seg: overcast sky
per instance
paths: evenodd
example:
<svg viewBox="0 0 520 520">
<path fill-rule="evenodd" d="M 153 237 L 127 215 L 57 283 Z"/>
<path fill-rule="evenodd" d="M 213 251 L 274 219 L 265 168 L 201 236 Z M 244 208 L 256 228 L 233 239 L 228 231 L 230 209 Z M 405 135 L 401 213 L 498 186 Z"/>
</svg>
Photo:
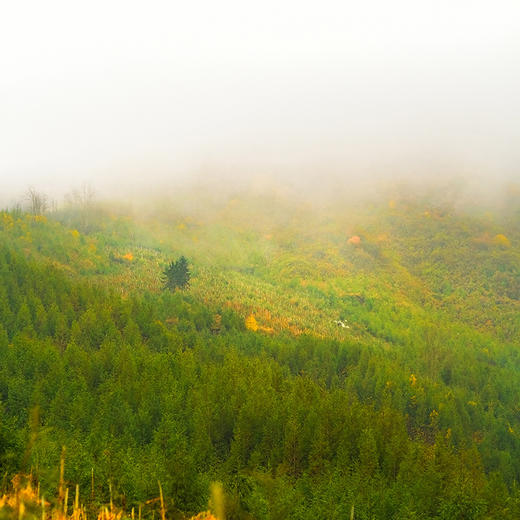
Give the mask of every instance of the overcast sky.
<svg viewBox="0 0 520 520">
<path fill-rule="evenodd" d="M 519 0 L 353 1 L 167 1 L 1 1 L 0 6 L 0 189 L 5 192 L 32 184 L 40 187 L 71 186 L 87 180 L 106 187 L 122 181 L 140 186 L 164 178 L 233 171 L 245 176 L 252 172 L 355 176 L 412 174 L 416 176 L 456 172 L 490 178 L 520 175 L 520 4 Z"/>
</svg>

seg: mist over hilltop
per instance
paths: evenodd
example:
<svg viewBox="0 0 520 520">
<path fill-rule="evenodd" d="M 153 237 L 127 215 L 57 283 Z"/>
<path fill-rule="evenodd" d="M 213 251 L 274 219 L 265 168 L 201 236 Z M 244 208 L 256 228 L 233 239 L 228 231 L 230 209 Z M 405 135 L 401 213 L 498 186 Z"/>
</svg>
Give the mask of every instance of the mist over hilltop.
<svg viewBox="0 0 520 520">
<path fill-rule="evenodd" d="M 460 178 L 483 196 L 518 177 L 520 122 L 520 38 L 515 22 L 520 14 L 519 3 L 505 1 L 492 8 L 488 2 L 419 3 L 403 0 L 391 5 L 384 2 L 346 3 L 265 2 L 248 7 L 239 2 L 197 2 L 181 6 L 156 1 L 146 7 L 122 2 L 93 2 L 81 7 L 55 0 L 44 5 L 11 4 L 3 9 L 0 25 L 1 62 L 0 95 L 0 198 L 10 203 L 30 185 L 59 197 L 82 182 L 92 183 L 100 194 L 126 198 L 176 188 L 190 182 L 237 187 L 275 180 L 289 185 L 295 194 L 345 191 L 358 192 L 364 187 L 401 179 L 420 185 L 441 179 Z"/>
</svg>

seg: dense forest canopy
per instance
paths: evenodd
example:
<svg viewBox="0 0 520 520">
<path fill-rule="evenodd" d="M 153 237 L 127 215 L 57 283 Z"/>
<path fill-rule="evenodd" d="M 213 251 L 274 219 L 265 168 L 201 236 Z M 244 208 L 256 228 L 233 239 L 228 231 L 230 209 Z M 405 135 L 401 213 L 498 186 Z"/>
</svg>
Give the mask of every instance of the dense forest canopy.
<svg viewBox="0 0 520 520">
<path fill-rule="evenodd" d="M 127 513 L 141 504 L 144 516 L 160 515 L 155 499 L 160 481 L 169 518 L 185 518 L 207 509 L 212 482 L 221 482 L 227 519 L 346 518 L 518 518 L 520 514 L 520 354 L 520 203 L 514 196 L 499 210 L 457 208 L 435 197 L 389 196 L 366 202 L 338 201 L 326 207 L 289 199 L 267 191 L 223 197 L 209 204 L 193 195 L 192 207 L 205 207 L 198 213 L 174 198 L 145 210 L 75 198 L 62 207 L 38 206 L 31 211 L 11 208 L 0 213 L 0 457 L 4 492 L 15 473 L 31 474 L 46 496 L 58 499 L 60 461 L 65 446 L 65 482 L 72 489 L 77 483 L 91 511 L 111 501 Z M 161 275 L 172 258 L 187 257 L 192 279 L 184 291 L 163 291 Z"/>
</svg>

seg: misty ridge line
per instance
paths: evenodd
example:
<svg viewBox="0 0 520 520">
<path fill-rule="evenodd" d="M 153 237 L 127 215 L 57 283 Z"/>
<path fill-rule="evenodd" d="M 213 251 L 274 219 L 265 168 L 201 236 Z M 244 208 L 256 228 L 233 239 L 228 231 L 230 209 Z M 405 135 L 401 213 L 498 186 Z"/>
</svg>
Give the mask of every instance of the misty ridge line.
<svg viewBox="0 0 520 520">
<path fill-rule="evenodd" d="M 518 2 L 506 2 L 499 9 L 487 2 L 436 3 L 435 8 L 419 1 L 336 3 L 332 5 L 296 2 L 263 2 L 262 9 L 232 1 L 218 4 L 172 6 L 168 1 L 153 9 L 142 5 L 93 3 L 89 10 L 52 0 L 44 6 L 34 6 L 32 19 L 28 20 L 23 6 L 10 2 L 0 22 L 0 45 L 10 51 L 1 56 L 0 99 L 0 206 L 17 205 L 30 185 L 61 205 L 71 186 L 84 178 L 95 187 L 97 198 L 139 201 L 181 191 L 194 184 L 209 186 L 216 194 L 268 184 L 289 192 L 291 197 L 326 204 L 336 198 L 370 197 L 395 183 L 411 184 L 415 191 L 439 182 L 465 184 L 459 197 L 492 204 L 502 197 L 503 183 L 519 180 L 520 96 Z"/>
<path fill-rule="evenodd" d="M 131 178 L 117 186 L 110 186 L 87 181 L 67 190 L 65 182 L 61 186 L 29 185 L 23 190 L 4 188 L 0 193 L 0 208 L 41 214 L 61 211 L 71 208 L 92 211 L 109 209 L 113 213 L 140 215 L 151 215 L 160 211 L 167 212 L 174 207 L 176 212 L 186 214 L 210 214 L 235 199 L 256 199 L 265 201 L 268 205 L 277 204 L 292 209 L 307 207 L 314 212 L 327 212 L 346 207 L 353 208 L 369 204 L 387 205 L 390 200 L 443 207 L 452 211 L 483 213 L 487 211 L 501 212 L 512 207 L 520 206 L 520 181 L 502 179 L 497 181 L 485 178 L 475 178 L 435 175 L 417 177 L 403 176 L 397 180 L 393 178 L 355 175 L 254 175 L 211 173 L 206 171 L 184 179 L 152 179 L 143 185 L 141 181 L 133 184 Z"/>
</svg>

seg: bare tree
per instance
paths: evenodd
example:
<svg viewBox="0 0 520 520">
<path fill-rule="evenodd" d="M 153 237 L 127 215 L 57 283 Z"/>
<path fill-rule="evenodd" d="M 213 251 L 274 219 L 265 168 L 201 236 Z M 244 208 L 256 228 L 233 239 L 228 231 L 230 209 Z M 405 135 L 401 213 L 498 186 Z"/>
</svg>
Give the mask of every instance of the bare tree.
<svg viewBox="0 0 520 520">
<path fill-rule="evenodd" d="M 71 225 L 75 225 L 82 231 L 87 232 L 91 230 L 95 214 L 95 191 L 90 183 L 84 183 L 79 189 L 75 189 L 65 196 L 65 202 L 68 207 L 70 222 Z"/>
<path fill-rule="evenodd" d="M 28 188 L 26 194 L 25 199 L 28 203 L 30 212 L 35 215 L 41 215 L 45 213 L 48 208 L 48 201 L 47 196 L 43 193 L 39 192 L 32 186 Z"/>
<path fill-rule="evenodd" d="M 93 204 L 95 197 L 95 191 L 90 183 L 84 183 L 81 188 L 73 190 L 73 191 L 65 196 L 66 202 L 70 205 L 75 206 L 82 210 L 87 210 L 91 208 Z"/>
</svg>

